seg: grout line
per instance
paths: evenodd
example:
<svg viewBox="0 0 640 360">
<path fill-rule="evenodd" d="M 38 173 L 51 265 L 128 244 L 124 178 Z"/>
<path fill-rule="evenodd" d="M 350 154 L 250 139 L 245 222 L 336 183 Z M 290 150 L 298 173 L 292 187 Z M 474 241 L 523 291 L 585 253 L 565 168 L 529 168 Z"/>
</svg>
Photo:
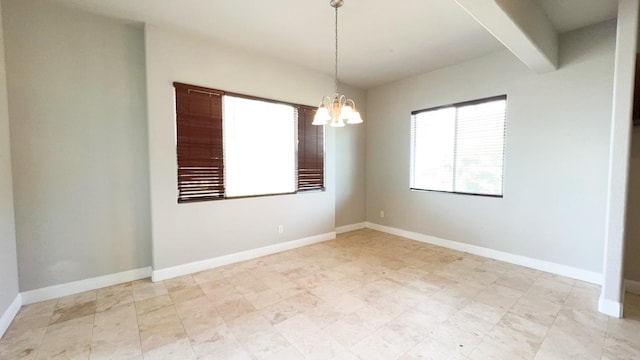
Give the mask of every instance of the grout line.
<svg viewBox="0 0 640 360">
<path fill-rule="evenodd" d="M 89 358 L 91 358 L 91 355 L 93 351 L 93 338 L 95 326 L 95 321 L 96 317 L 97 307 L 96 307 L 96 311 L 94 311 L 93 315 L 93 319 L 91 329 L 91 335 L 89 339 Z M 96 304 L 97 306 L 97 291 L 96 293 Z"/>
<path fill-rule="evenodd" d="M 134 283 L 134 281 L 131 281 L 131 295 L 133 299 L 134 310 L 136 318 L 137 333 L 138 337 L 138 341 L 140 345 L 140 353 L 143 358 L 144 358 L 144 351 L 142 343 L 141 334 L 140 322 L 138 314 L 138 308 L 137 302 L 135 298 Z"/>
<path fill-rule="evenodd" d="M 607 318 L 607 325 L 605 328 L 605 333 L 602 342 L 602 344 L 600 356 L 601 359 L 604 355 L 606 341 L 609 337 L 609 332 L 608 334 L 609 326 L 609 325 L 611 321 L 611 317 L 609 315 Z"/>
</svg>

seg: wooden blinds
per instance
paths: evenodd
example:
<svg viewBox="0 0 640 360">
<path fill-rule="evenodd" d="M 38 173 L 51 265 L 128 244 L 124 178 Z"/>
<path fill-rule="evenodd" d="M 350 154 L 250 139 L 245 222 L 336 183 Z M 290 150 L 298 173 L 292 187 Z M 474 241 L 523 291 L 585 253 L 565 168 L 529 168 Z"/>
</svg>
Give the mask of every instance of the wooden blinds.
<svg viewBox="0 0 640 360">
<path fill-rule="evenodd" d="M 176 103 L 178 186 L 178 202 L 182 202 L 223 199 L 224 195 L 223 131 L 222 126 L 222 98 L 223 92 L 179 83 L 174 83 L 176 95 Z"/>
<path fill-rule="evenodd" d="M 298 109 L 298 172 L 297 181 L 298 191 L 317 190 L 324 190 L 324 126 L 313 126 L 312 124 L 316 109 L 311 107 L 299 106 Z"/>
<path fill-rule="evenodd" d="M 225 174 L 223 115 L 223 96 L 242 97 L 249 100 L 276 103 L 294 107 L 297 118 L 297 138 L 298 142 L 297 149 L 291 148 L 292 152 L 297 150 L 297 173 L 292 175 L 296 176 L 297 192 L 312 190 L 324 190 L 324 127 L 311 125 L 316 109 L 312 107 L 227 92 L 175 82 L 176 106 L 178 203 L 188 202 L 225 199 Z M 261 151 L 260 146 L 254 146 L 250 151 Z M 227 160 L 233 164 L 233 157 Z M 271 194 L 260 194 L 256 196 Z"/>
</svg>

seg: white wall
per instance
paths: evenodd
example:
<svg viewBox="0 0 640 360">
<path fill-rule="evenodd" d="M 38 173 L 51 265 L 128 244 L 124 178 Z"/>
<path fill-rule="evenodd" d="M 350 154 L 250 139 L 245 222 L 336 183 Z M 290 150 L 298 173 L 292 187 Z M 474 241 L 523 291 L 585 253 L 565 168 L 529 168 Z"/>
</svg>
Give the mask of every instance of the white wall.
<svg viewBox="0 0 640 360">
<path fill-rule="evenodd" d="M 331 93 L 333 86 L 331 77 L 279 61 L 224 47 L 205 39 L 147 24 L 145 28 L 147 85 L 149 121 L 149 140 L 154 271 L 251 249 L 333 232 L 335 227 L 335 145 L 333 129 L 327 127 L 326 146 L 326 191 L 311 193 L 178 204 L 176 200 L 176 170 L 174 94 L 172 83 L 175 81 L 268 98 L 315 106 L 322 95 Z M 284 225 L 284 233 L 279 235 L 277 230 L 279 225 Z"/>
<path fill-rule="evenodd" d="M 365 170 L 366 160 L 366 128 L 368 119 L 366 112 L 366 95 L 365 91 L 346 85 L 339 86 L 339 92 L 354 100 L 357 108 L 365 122 L 357 125 L 349 125 L 336 131 L 336 217 L 335 222 L 337 227 L 361 223 L 365 221 L 366 215 L 366 174 Z"/>
<path fill-rule="evenodd" d="M 560 70 L 539 76 L 530 71 L 508 52 L 504 51 L 376 88 L 368 91 L 367 158 L 367 220 L 371 222 L 565 265 L 598 273 L 602 272 L 604 225 L 606 202 L 608 153 L 616 22 L 608 22 L 563 35 L 560 42 Z M 504 199 L 429 192 L 413 192 L 409 190 L 409 165 L 410 111 L 501 94 L 508 95 Z M 380 210 L 385 210 L 385 219 L 377 217 Z"/>
<path fill-rule="evenodd" d="M 16 248 L 14 209 L 14 201 L 13 197 L 9 131 L 9 120 L 7 94 L 5 64 L 4 39 L 2 21 L 2 6 L 0 6 L 0 318 L 5 313 L 18 294 L 18 274 Z M 3 333 L 3 324 L 0 320 L 0 338 Z"/>
<path fill-rule="evenodd" d="M 640 256 L 640 127 L 633 127 L 632 144 L 630 155 L 629 172 L 628 182 L 629 184 L 627 202 L 625 249 L 625 257 L 624 261 L 625 269 L 624 277 L 629 280 L 640 281 L 640 262 L 637 260 Z"/>
<path fill-rule="evenodd" d="M 149 266 L 151 261 L 147 139 L 144 66 L 144 45 L 143 30 L 121 22 L 58 7 L 44 1 L 3 0 L 11 137 L 20 290 L 24 291 Z"/>
</svg>

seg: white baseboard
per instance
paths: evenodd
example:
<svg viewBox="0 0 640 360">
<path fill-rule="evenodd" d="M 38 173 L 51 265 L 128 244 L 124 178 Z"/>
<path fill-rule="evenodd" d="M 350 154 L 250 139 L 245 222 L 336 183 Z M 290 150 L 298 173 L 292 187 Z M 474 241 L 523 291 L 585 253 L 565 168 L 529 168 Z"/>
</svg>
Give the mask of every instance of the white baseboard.
<svg viewBox="0 0 640 360">
<path fill-rule="evenodd" d="M 276 244 L 231 254 L 213 258 L 156 270 L 152 271 L 152 281 L 156 282 L 176 277 L 190 274 L 239 262 L 256 258 L 321 242 L 337 238 L 335 231 L 323 234 Z"/>
<path fill-rule="evenodd" d="M 0 337 L 1 339 L 9 327 L 11 323 L 19 311 L 22 305 L 22 299 L 20 294 L 17 294 L 13 301 L 0 317 Z"/>
<path fill-rule="evenodd" d="M 635 294 L 640 295 L 640 281 L 636 281 L 630 280 L 626 279 L 628 280 L 625 280 L 625 290 L 628 292 Z"/>
<path fill-rule="evenodd" d="M 618 318 L 622 318 L 623 314 L 623 308 L 622 303 L 606 299 L 601 296 L 599 299 L 598 307 L 598 311 L 604 314 Z"/>
<path fill-rule="evenodd" d="M 335 230 L 336 234 L 339 234 L 357 230 L 362 229 L 366 227 L 366 223 L 364 222 L 360 222 L 362 223 L 357 223 L 338 227 L 337 226 Z"/>
<path fill-rule="evenodd" d="M 432 236 L 367 222 L 366 227 L 376 230 L 443 247 L 506 262 L 568 277 L 595 284 L 602 285 L 602 274 L 569 266 L 546 261 L 487 248 L 455 241 L 442 239 Z"/>
<path fill-rule="evenodd" d="M 122 283 L 146 278 L 151 275 L 151 267 L 147 267 L 91 278 L 42 288 L 23 292 L 21 293 L 23 305 L 25 305 L 57 298 L 97 289 Z"/>
</svg>

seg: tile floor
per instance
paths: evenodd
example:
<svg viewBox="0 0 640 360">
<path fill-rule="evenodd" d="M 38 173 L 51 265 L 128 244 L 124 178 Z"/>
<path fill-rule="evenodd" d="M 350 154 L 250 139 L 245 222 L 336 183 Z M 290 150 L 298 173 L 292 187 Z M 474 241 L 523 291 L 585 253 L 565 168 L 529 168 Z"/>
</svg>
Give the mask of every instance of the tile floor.
<svg viewBox="0 0 640 360">
<path fill-rule="evenodd" d="M 141 280 L 23 307 L 0 343 L 0 359 L 405 359 L 640 359 L 640 296 L 627 294 L 627 318 L 621 321 L 596 312 L 599 287 L 585 283 L 464 253 L 449 250 L 370 230 L 360 230 L 341 235 L 335 240 L 158 283 Z"/>
</svg>

